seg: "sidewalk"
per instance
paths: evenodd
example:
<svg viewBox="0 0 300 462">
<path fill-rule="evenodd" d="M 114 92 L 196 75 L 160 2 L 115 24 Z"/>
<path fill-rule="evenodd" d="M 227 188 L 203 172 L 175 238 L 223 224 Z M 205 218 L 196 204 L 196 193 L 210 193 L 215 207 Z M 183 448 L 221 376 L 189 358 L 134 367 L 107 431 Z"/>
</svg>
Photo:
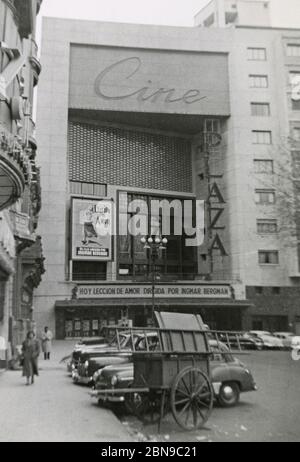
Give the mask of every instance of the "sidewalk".
<svg viewBox="0 0 300 462">
<path fill-rule="evenodd" d="M 25 387 L 25 380 L 21 376 L 21 371 L 8 371 L 1 375 L 0 384 L 0 441 L 14 442 L 126 442 L 132 439 L 124 427 L 110 410 L 99 408 L 88 395 L 89 388 L 74 385 L 66 372 L 66 365 L 58 362 L 72 351 L 73 342 L 54 342 L 52 357 L 50 361 L 44 361 L 42 355 L 39 362 L 40 370 L 40 375 L 33 386 Z"/>
</svg>

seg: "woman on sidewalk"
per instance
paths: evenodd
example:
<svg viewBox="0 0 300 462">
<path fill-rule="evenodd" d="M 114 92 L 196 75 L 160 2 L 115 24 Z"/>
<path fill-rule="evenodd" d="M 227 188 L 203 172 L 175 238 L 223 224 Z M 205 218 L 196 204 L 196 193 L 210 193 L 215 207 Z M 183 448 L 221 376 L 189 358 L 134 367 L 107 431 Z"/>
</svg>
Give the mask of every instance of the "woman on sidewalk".
<svg viewBox="0 0 300 462">
<path fill-rule="evenodd" d="M 34 382 L 34 375 L 39 376 L 38 369 L 38 359 L 40 352 L 40 346 L 39 342 L 35 337 L 35 332 L 31 331 L 27 333 L 27 337 L 22 346 L 23 360 L 23 377 L 26 377 L 27 380 L 26 385 L 29 385 L 31 377 L 31 384 L 35 383 Z"/>
</svg>

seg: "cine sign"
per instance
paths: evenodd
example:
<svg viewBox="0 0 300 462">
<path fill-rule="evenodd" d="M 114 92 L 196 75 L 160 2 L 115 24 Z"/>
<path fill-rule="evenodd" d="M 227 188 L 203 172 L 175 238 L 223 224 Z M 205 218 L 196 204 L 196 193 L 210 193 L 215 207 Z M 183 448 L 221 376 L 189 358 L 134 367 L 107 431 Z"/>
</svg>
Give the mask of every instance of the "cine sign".
<svg viewBox="0 0 300 462">
<path fill-rule="evenodd" d="M 155 296 L 159 298 L 178 298 L 221 299 L 226 299 L 231 298 L 231 291 L 229 286 L 223 285 L 182 285 L 178 286 L 172 285 L 163 285 L 155 287 Z M 87 299 L 138 298 L 152 298 L 152 287 L 144 285 L 126 285 L 122 286 L 112 285 L 78 285 L 77 299 Z"/>
</svg>

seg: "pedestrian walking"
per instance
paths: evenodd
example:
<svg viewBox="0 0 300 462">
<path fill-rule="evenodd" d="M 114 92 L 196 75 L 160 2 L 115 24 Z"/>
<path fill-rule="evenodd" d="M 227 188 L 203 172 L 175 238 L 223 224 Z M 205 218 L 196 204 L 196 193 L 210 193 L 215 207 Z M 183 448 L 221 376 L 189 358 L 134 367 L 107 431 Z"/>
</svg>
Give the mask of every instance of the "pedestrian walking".
<svg viewBox="0 0 300 462">
<path fill-rule="evenodd" d="M 26 338 L 22 345 L 22 351 L 23 361 L 22 359 L 23 367 L 23 377 L 26 377 L 27 380 L 26 385 L 30 385 L 30 377 L 31 379 L 31 384 L 35 383 L 34 382 L 34 375 L 39 376 L 38 367 L 38 359 L 40 352 L 40 345 L 39 341 L 35 338 L 35 334 L 33 331 L 29 331 Z"/>
<path fill-rule="evenodd" d="M 52 343 L 53 335 L 51 331 L 50 331 L 48 327 L 45 327 L 42 336 L 42 348 L 44 355 L 44 360 L 50 360 L 50 356 L 52 347 Z"/>
</svg>

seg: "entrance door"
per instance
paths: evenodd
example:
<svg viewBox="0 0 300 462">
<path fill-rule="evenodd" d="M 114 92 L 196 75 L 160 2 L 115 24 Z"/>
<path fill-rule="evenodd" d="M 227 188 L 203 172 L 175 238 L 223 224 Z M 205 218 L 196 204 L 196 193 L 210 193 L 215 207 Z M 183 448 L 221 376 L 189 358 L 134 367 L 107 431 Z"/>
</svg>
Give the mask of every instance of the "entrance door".
<svg viewBox="0 0 300 462">
<path fill-rule="evenodd" d="M 296 335 L 299 336 L 300 336 L 300 319 L 297 319 L 296 322 Z"/>
<path fill-rule="evenodd" d="M 82 336 L 86 338 L 91 336 L 91 321 L 88 319 L 84 319 L 82 323 Z"/>
</svg>

